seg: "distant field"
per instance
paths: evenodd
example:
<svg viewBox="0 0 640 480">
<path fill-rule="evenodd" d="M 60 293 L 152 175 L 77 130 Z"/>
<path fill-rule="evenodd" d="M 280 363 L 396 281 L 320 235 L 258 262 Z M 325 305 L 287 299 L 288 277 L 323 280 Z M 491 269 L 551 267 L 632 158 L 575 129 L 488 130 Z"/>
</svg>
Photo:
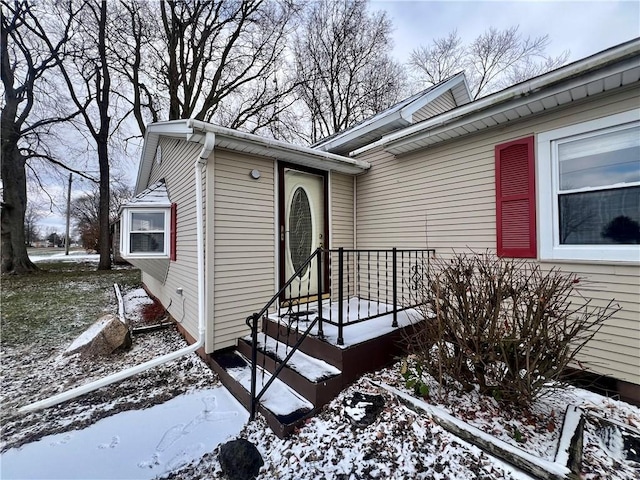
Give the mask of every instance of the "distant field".
<svg viewBox="0 0 640 480">
<path fill-rule="evenodd" d="M 124 289 L 140 286 L 140 270 L 129 266 L 107 271 L 97 271 L 95 262 L 76 261 L 72 262 L 52 262 L 42 261 L 37 264 L 41 271 L 33 274 L 20 276 L 8 275 L 3 276 L 0 294 L 1 316 L 1 344 L 14 346 L 31 344 L 43 341 L 56 344 L 73 339 L 104 313 L 114 313 L 115 299 L 112 286 L 116 282 Z M 46 254 L 41 252 L 51 251 L 50 255 L 58 254 L 65 249 L 44 249 L 35 249 L 34 255 L 40 256 Z"/>
</svg>

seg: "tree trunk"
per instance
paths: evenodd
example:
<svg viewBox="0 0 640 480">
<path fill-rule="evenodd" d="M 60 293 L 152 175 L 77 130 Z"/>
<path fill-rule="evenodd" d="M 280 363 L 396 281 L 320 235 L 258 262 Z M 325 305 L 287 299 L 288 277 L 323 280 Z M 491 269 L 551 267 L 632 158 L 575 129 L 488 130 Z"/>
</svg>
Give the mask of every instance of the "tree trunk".
<svg viewBox="0 0 640 480">
<path fill-rule="evenodd" d="M 111 244 L 110 239 L 109 208 L 110 196 L 108 148 L 107 147 L 107 141 L 106 137 L 103 141 L 99 140 L 97 146 L 100 171 L 99 208 L 99 237 L 100 257 L 98 270 L 107 270 L 111 269 Z"/>
<path fill-rule="evenodd" d="M 25 169 L 26 159 L 20 152 L 18 145 L 19 129 L 15 122 L 19 101 L 12 92 L 5 92 L 5 105 L 0 118 L 1 153 L 2 157 L 1 177 L 3 186 L 3 193 L 1 213 L 1 233 L 2 255 L 1 269 L 2 273 L 15 273 L 19 274 L 31 272 L 38 270 L 28 257 L 24 231 L 24 223 L 27 200 L 26 177 Z"/>
<path fill-rule="evenodd" d="M 109 61 L 106 48 L 107 42 L 107 0 L 101 0 L 100 5 L 100 15 L 98 39 L 99 64 L 98 68 L 96 98 L 100 115 L 100 129 L 94 137 L 96 141 L 100 174 L 99 205 L 99 239 L 100 257 L 98 270 L 111 270 L 111 250 L 109 217 L 110 195 L 110 170 L 108 152 L 109 131 L 110 127 L 109 106 L 110 94 L 111 96 Z"/>
<path fill-rule="evenodd" d="M 2 161 L 1 176 L 3 184 L 3 195 L 1 217 L 2 261 L 1 269 L 3 273 L 13 273 L 20 274 L 32 272 L 38 270 L 36 266 L 28 257 L 24 231 L 24 223 L 27 199 L 25 164 L 25 159 L 20 153 L 16 144 L 11 139 L 3 138 L 2 145 Z"/>
</svg>

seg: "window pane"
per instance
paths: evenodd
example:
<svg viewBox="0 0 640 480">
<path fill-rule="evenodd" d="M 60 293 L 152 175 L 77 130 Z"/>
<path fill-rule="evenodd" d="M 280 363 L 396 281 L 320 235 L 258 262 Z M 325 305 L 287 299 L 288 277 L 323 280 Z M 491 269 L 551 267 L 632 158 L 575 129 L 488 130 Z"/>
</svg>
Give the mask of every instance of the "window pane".
<svg viewBox="0 0 640 480">
<path fill-rule="evenodd" d="M 560 244 L 570 244 L 574 245 L 589 244 L 640 244 L 640 187 L 624 188 L 600 191 L 559 195 L 560 229 Z"/>
<path fill-rule="evenodd" d="M 599 187 L 640 181 L 640 126 L 623 130 L 601 134 L 578 140 L 558 144 L 558 154 L 560 170 L 560 190 L 568 190 L 589 187 Z"/>
<path fill-rule="evenodd" d="M 164 250 L 164 234 L 160 233 L 130 233 L 130 249 L 131 253 L 162 253 Z"/>
<path fill-rule="evenodd" d="M 132 213 L 132 231 L 153 231 L 164 230 L 164 220 L 165 216 L 164 213 Z"/>
</svg>

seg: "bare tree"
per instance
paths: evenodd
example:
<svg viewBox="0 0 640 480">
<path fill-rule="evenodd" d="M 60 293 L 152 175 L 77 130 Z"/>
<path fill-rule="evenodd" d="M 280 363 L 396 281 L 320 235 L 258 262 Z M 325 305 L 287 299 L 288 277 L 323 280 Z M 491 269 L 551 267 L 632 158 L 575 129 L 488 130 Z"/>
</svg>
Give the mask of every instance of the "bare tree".
<svg viewBox="0 0 640 480">
<path fill-rule="evenodd" d="M 298 92 L 311 117 L 310 141 L 315 141 L 349 127 L 389 106 L 398 100 L 404 85 L 405 76 L 402 66 L 390 58 L 392 24 L 385 12 L 368 12 L 368 0 L 347 0 L 339 2 L 320 0 L 309 3 L 304 22 L 294 41 L 297 80 L 300 85 Z"/>
<path fill-rule="evenodd" d="M 89 250 L 101 251 L 100 238 L 101 227 L 100 226 L 100 188 L 94 188 L 93 190 L 72 200 L 70 212 L 71 216 L 76 222 L 76 229 L 80 237 L 83 247 Z M 116 182 L 110 191 L 109 214 L 109 221 L 113 222 L 117 220 L 120 207 L 130 199 L 133 195 L 132 189 L 127 186 Z"/>
<path fill-rule="evenodd" d="M 157 10 L 154 5 L 149 2 L 122 0 L 118 3 L 112 3 L 115 13 L 111 27 L 113 39 L 109 44 L 109 54 L 113 60 L 112 67 L 127 83 L 124 87 L 112 93 L 128 105 L 128 110 L 124 116 L 133 115 L 141 134 L 144 135 L 147 123 L 159 121 L 162 117 L 162 112 L 165 106 L 163 99 L 159 93 L 158 79 L 154 72 L 159 72 L 159 65 L 155 60 L 161 36 L 160 32 L 162 28 Z"/>
<path fill-rule="evenodd" d="M 40 229 L 38 223 L 41 219 L 41 216 L 37 210 L 32 205 L 28 204 L 26 210 L 24 223 L 25 239 L 27 246 L 32 246 L 34 242 L 38 241 L 40 238 Z"/>
<path fill-rule="evenodd" d="M 565 51 L 556 57 L 547 55 L 546 50 L 550 42 L 548 34 L 534 38 L 522 36 L 519 31 L 519 25 L 502 30 L 491 27 L 468 45 L 463 45 L 456 31 L 443 38 L 433 40 L 431 45 L 418 47 L 412 51 L 409 63 L 411 67 L 426 84 L 436 84 L 460 71 L 465 71 L 470 87 L 473 99 L 554 69 L 566 63 L 570 51 Z"/>
<path fill-rule="evenodd" d="M 282 131 L 282 127 L 274 128 L 274 123 L 280 123 L 292 101 L 293 82 L 280 70 L 287 38 L 293 26 L 292 20 L 297 9 L 294 0 L 277 1 L 265 0 L 183 0 L 156 3 L 152 10 L 147 4 L 123 1 L 118 8 L 123 12 L 116 26 L 124 32 L 113 45 L 117 68 L 128 79 L 131 92 L 127 97 L 133 115 L 141 132 L 146 130 L 146 122 L 167 119 L 193 118 L 249 131 Z"/>
<path fill-rule="evenodd" d="M 109 66 L 110 60 L 107 50 L 107 30 L 109 21 L 108 2 L 104 0 L 86 0 L 80 3 L 79 10 L 74 12 L 75 4 L 74 0 L 66 0 L 58 5 L 56 12 L 62 23 L 71 23 L 75 34 L 66 51 L 67 61 L 58 60 L 58 66 L 68 90 L 72 103 L 77 109 L 82 120 L 82 127 L 95 144 L 99 170 L 99 189 L 100 195 L 99 212 L 99 232 L 100 254 L 98 270 L 111 269 L 109 225 L 109 198 L 110 180 L 109 143 L 111 132 L 111 70 Z M 49 43 L 52 53 L 54 46 Z"/>
<path fill-rule="evenodd" d="M 71 120 L 78 112 L 65 113 L 59 104 L 54 108 L 44 108 L 48 99 L 56 99 L 55 88 L 47 77 L 63 58 L 62 50 L 70 39 L 70 23 L 60 24 L 53 32 L 42 27 L 38 19 L 45 15 L 47 5 L 20 1 L 2 1 L 0 9 L 1 30 L 0 35 L 0 73 L 3 89 L 3 102 L 0 117 L 0 128 L 2 163 L 1 176 L 3 182 L 1 223 L 2 241 L 2 272 L 25 273 L 38 269 L 29 259 L 26 248 L 24 224 L 27 201 L 26 172 L 27 162 L 33 158 L 44 158 L 65 167 L 65 165 L 48 154 L 43 138 L 53 124 Z"/>
<path fill-rule="evenodd" d="M 463 68 L 465 57 L 465 50 L 462 45 L 462 40 L 458 35 L 456 29 L 445 37 L 433 39 L 432 44 L 425 46 L 420 46 L 413 50 L 410 57 L 410 65 L 416 70 L 418 70 L 424 81 L 429 84 L 434 85 L 460 72 Z"/>
</svg>

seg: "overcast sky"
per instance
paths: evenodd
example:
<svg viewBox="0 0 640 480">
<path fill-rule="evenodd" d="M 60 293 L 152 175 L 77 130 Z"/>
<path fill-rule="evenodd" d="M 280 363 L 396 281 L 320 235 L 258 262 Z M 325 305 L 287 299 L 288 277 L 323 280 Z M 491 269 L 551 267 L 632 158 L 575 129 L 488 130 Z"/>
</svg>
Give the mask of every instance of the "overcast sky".
<svg viewBox="0 0 640 480">
<path fill-rule="evenodd" d="M 434 38 L 444 37 L 455 28 L 465 44 L 469 42 L 491 26 L 501 29 L 519 25 L 521 31 L 524 35 L 533 37 L 548 34 L 551 42 L 547 52 L 555 56 L 566 50 L 570 51 L 570 61 L 575 61 L 615 45 L 640 36 L 640 4 L 639 0 L 621 1 L 489 1 L 465 2 L 461 1 L 371 0 L 372 9 L 384 9 L 389 13 L 395 28 L 394 36 L 395 42 L 394 52 L 399 60 L 406 61 L 412 49 L 428 43 Z"/>
<path fill-rule="evenodd" d="M 610 47 L 640 36 L 640 0 L 622 1 L 484 1 L 470 2 L 443 0 L 439 1 L 403 0 L 371 0 L 371 10 L 386 10 L 392 19 L 394 27 L 394 54 L 401 62 L 406 62 L 412 50 L 418 46 L 428 44 L 432 39 L 443 37 L 455 29 L 464 43 L 468 43 L 491 26 L 502 29 L 518 25 L 523 35 L 533 37 L 548 34 L 551 41 L 546 53 L 556 56 L 566 50 L 570 51 L 569 62 L 575 61 Z M 40 222 L 42 228 L 52 227 L 64 232 L 64 218 L 58 214 L 52 214 Z M 138 158 L 131 167 L 131 184 L 135 181 Z"/>
</svg>

